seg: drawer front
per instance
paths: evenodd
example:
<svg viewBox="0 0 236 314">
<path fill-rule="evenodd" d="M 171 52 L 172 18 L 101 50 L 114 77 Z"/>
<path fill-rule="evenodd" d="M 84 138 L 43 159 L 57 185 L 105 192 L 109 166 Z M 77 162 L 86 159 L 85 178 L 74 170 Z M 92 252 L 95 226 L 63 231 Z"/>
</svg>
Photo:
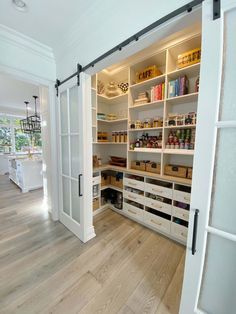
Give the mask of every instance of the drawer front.
<svg viewBox="0 0 236 314">
<path fill-rule="evenodd" d="M 144 219 L 145 223 L 151 226 L 156 229 L 166 233 L 170 233 L 170 226 L 171 222 L 167 220 L 152 214 L 148 212 L 145 212 L 144 215 Z"/>
<path fill-rule="evenodd" d="M 132 201 L 134 201 L 143 205 L 145 205 L 145 197 L 141 195 L 139 195 L 135 193 L 129 192 L 124 190 L 123 195 L 123 197 Z"/>
<path fill-rule="evenodd" d="M 184 226 L 177 224 L 173 222 L 171 224 L 171 233 L 172 235 L 185 243 L 187 242 L 188 228 Z"/>
<path fill-rule="evenodd" d="M 167 214 L 171 215 L 171 205 L 167 204 L 151 199 L 147 197 L 146 198 L 146 206 L 153 208 Z"/>
<path fill-rule="evenodd" d="M 92 180 L 92 185 L 100 184 L 101 182 L 101 176 L 95 176 L 97 177 L 93 177 Z"/>
<path fill-rule="evenodd" d="M 154 185 L 149 183 L 145 183 L 145 191 L 156 195 L 162 196 L 167 198 L 172 199 L 172 189 L 167 188 L 160 186 Z"/>
<path fill-rule="evenodd" d="M 183 209 L 173 206 L 173 210 L 172 215 L 183 220 L 188 221 L 189 219 L 189 212 L 190 211 Z"/>
<path fill-rule="evenodd" d="M 174 190 L 173 199 L 177 201 L 184 202 L 182 203 L 190 204 L 191 196 L 191 194 L 190 193 Z"/>
<path fill-rule="evenodd" d="M 138 189 L 139 189 L 143 191 L 144 189 L 144 182 L 138 181 L 133 179 L 125 178 L 124 177 L 124 182 L 123 180 L 124 185 Z"/>
<path fill-rule="evenodd" d="M 127 203 L 125 201 L 123 204 L 123 209 L 126 214 L 137 219 L 142 220 L 143 220 L 143 210 Z"/>
</svg>

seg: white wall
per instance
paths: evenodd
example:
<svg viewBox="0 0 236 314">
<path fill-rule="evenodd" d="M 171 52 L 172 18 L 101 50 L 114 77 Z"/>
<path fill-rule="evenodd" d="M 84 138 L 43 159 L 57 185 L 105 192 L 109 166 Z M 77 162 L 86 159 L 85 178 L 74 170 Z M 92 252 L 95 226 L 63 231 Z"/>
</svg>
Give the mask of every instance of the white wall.
<svg viewBox="0 0 236 314">
<path fill-rule="evenodd" d="M 60 80 L 76 71 L 76 65 L 78 62 L 83 66 L 87 64 L 97 57 L 142 29 L 164 16 L 187 3 L 191 0 L 170 0 L 166 1 L 150 0 L 102 0 L 96 1 L 89 5 L 89 10 L 83 12 L 83 14 L 79 13 L 80 18 L 71 32 L 62 39 L 63 44 L 55 51 L 57 67 L 57 75 Z"/>
</svg>

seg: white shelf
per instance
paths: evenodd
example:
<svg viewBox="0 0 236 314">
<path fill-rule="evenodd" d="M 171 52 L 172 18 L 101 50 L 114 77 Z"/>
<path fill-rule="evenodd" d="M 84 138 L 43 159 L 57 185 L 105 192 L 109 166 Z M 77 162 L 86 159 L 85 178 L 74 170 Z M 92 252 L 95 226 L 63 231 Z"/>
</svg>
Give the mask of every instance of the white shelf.
<svg viewBox="0 0 236 314">
<path fill-rule="evenodd" d="M 122 119 L 110 120 L 97 119 L 97 121 L 105 123 L 118 123 L 128 121 L 128 118 L 120 118 Z"/>
<path fill-rule="evenodd" d="M 131 90 L 138 89 L 141 87 L 142 88 L 144 87 L 157 85 L 157 84 L 165 81 L 165 74 L 164 74 L 157 76 L 151 79 L 147 80 L 131 85 L 130 84 L 130 88 Z"/>
<path fill-rule="evenodd" d="M 166 101 L 167 103 L 174 104 L 181 104 L 186 103 L 197 102 L 198 98 L 198 92 L 194 93 L 192 93 L 180 96 L 173 97 L 171 98 L 167 98 Z"/>
<path fill-rule="evenodd" d="M 167 74 L 167 75 L 170 80 L 179 77 L 181 75 L 187 75 L 189 77 L 195 76 L 199 75 L 200 67 L 200 63 L 197 63 L 183 68 L 172 71 L 168 73 Z"/>
<path fill-rule="evenodd" d="M 98 101 L 102 102 L 103 103 L 110 104 L 108 103 L 116 104 L 121 103 L 127 101 L 128 103 L 128 93 L 124 93 L 126 94 L 122 94 L 112 97 L 108 97 L 104 95 L 99 95 L 99 94 L 97 95 L 98 99 Z"/>
<path fill-rule="evenodd" d="M 145 108 L 144 109 L 148 108 L 149 109 L 158 105 L 159 106 L 164 105 L 164 100 L 158 100 L 156 101 L 147 103 L 138 105 L 135 105 L 128 108 L 134 110 Z"/>
<path fill-rule="evenodd" d="M 163 153 L 168 154 L 183 155 L 194 155 L 194 150 L 180 149 L 163 149 Z"/>
<path fill-rule="evenodd" d="M 107 186 L 102 186 L 100 189 L 101 191 L 109 188 L 112 189 L 114 189 L 115 190 L 123 193 L 123 189 L 112 185 L 105 185 Z"/>
<path fill-rule="evenodd" d="M 125 145 L 128 143 L 126 142 L 119 143 L 113 142 L 93 142 L 93 144 L 98 144 L 105 145 L 103 144 L 116 145 Z"/>
<path fill-rule="evenodd" d="M 129 152 L 134 152 L 135 154 L 135 152 L 150 153 L 162 153 L 162 149 L 154 148 L 134 148 L 134 150 L 129 150 Z"/>
<path fill-rule="evenodd" d="M 155 127 L 151 128 L 147 128 L 133 129 L 128 129 L 129 132 L 141 132 L 144 131 L 142 132 L 149 131 L 161 130 L 164 128 L 162 127 Z"/>
<path fill-rule="evenodd" d="M 191 125 L 186 125 L 172 126 L 166 126 L 163 128 L 168 129 L 183 129 L 196 128 L 196 125 L 194 124 L 189 124 Z"/>
</svg>

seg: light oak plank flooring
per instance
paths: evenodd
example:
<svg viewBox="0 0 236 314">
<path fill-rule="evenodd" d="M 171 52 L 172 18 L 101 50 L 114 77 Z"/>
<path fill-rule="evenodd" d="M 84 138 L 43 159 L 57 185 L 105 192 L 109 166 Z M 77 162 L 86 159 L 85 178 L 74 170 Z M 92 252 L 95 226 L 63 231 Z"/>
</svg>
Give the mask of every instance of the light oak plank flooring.
<svg viewBox="0 0 236 314">
<path fill-rule="evenodd" d="M 0 312 L 5 314 L 14 313 L 30 314 L 35 313 L 55 313 L 59 314 L 82 313 L 92 314 L 97 313 L 141 313 L 176 314 L 179 308 L 183 276 L 185 251 L 184 247 L 110 210 L 105 211 L 95 217 L 94 223 L 97 236 L 86 244 L 82 243 L 67 229 L 60 223 L 51 220 L 44 206 L 42 190 L 34 191 L 24 194 L 5 176 L 0 176 Z"/>
</svg>

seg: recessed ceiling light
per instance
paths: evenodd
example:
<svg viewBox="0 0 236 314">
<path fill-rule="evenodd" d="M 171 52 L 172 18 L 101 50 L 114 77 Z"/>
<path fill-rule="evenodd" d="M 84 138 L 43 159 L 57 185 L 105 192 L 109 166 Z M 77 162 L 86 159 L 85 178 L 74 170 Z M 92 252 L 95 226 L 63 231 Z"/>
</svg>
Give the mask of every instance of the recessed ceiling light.
<svg viewBox="0 0 236 314">
<path fill-rule="evenodd" d="M 12 0 L 12 3 L 15 8 L 20 11 L 25 11 L 27 10 L 27 6 L 25 2 L 22 0 Z"/>
</svg>

